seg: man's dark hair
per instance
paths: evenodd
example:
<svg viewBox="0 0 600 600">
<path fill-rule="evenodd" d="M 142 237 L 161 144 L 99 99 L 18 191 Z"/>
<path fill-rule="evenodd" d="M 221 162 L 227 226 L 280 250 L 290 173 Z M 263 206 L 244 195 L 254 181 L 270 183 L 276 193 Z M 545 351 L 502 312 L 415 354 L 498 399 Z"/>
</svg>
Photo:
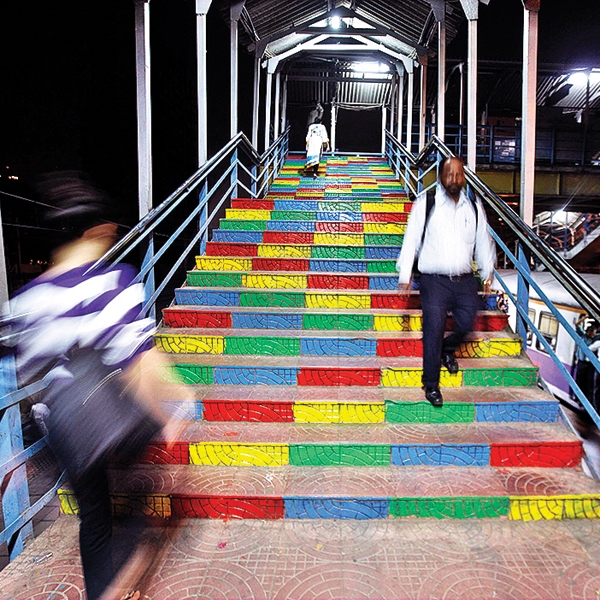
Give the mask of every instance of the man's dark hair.
<svg viewBox="0 0 600 600">
<path fill-rule="evenodd" d="M 86 231 L 96 226 L 107 222 L 107 218 L 109 214 L 109 197 L 94 185 L 85 174 L 75 171 L 65 171 L 48 174 L 42 177 L 37 187 L 43 202 L 51 205 L 55 208 L 48 208 L 45 215 L 45 222 L 51 227 L 63 229 L 66 235 L 59 243 L 63 243 L 79 238 Z"/>
<path fill-rule="evenodd" d="M 465 164 L 462 158 L 458 156 L 447 157 L 442 163 L 441 168 L 442 172 L 444 168 L 450 161 L 456 160 L 459 161 L 463 168 L 465 167 Z"/>
<path fill-rule="evenodd" d="M 322 123 L 322 117 L 316 117 L 314 121 L 315 124 L 319 124 Z"/>
</svg>

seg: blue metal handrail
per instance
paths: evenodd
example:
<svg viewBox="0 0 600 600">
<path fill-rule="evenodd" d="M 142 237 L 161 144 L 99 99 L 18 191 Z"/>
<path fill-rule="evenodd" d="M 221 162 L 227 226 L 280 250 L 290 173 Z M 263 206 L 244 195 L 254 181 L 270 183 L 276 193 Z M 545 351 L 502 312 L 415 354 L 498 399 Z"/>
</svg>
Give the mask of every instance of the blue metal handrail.
<svg viewBox="0 0 600 600">
<path fill-rule="evenodd" d="M 485 203 L 497 213 L 508 224 L 519 239 L 519 243 L 541 262 L 567 291 L 597 320 L 600 313 L 600 295 L 554 250 L 539 238 L 520 218 L 516 213 L 471 171 L 465 167 L 465 175 L 468 186 L 475 190 Z M 395 167 L 398 174 L 412 188 L 422 189 L 422 181 L 425 174 L 431 170 L 432 164 L 426 170 L 422 169 L 428 161 L 433 160 L 433 165 L 439 166 L 444 159 L 454 155 L 447 146 L 434 135 L 416 158 L 407 151 L 390 132 L 386 132 L 386 154 L 391 165 Z M 519 332 L 524 342 L 526 337 L 523 333 L 529 328 L 552 359 L 596 425 L 600 427 L 600 417 L 594 408 L 547 341 L 528 317 L 528 296 L 516 298 L 496 270 L 495 276 L 515 307 L 522 324 Z M 531 276 L 528 262 L 515 256 L 506 245 L 490 227 L 492 237 L 513 263 L 519 274 L 521 290 L 533 288 L 550 311 L 589 360 L 596 370 L 600 373 L 600 361 L 584 342 L 582 338 L 543 292 L 540 287 Z M 403 170 L 397 168 L 400 164 L 409 166 Z"/>
<path fill-rule="evenodd" d="M 149 249 L 136 281 L 146 281 L 147 296 L 142 312 L 150 312 L 154 307 L 157 299 L 181 265 L 208 230 L 221 207 L 231 199 L 240 185 L 253 198 L 260 197 L 279 173 L 289 149 L 289 126 L 262 155 L 258 154 L 245 135 L 241 131 L 159 205 L 151 211 L 98 261 L 87 272 L 92 271 L 103 263 L 118 263 L 145 241 Z M 48 383 L 46 377 L 21 388 L 17 386 L 13 355 L 0 359 L 0 382 L 5 392 L 0 398 L 0 411 L 5 411 L 0 421 L 0 479 L 9 475 L 9 484 L 1 495 L 5 527 L 0 533 L 0 543 L 9 543 L 9 560 L 13 559 L 22 551 L 24 541 L 31 533 L 31 520 L 54 496 L 65 479 L 64 472 L 52 488 L 30 507 L 29 502 L 25 466 L 25 462 L 47 446 L 45 437 L 24 450 L 18 403 L 45 389 Z M 199 191 L 199 201 L 162 246 L 155 254 L 152 237 L 158 227 L 194 191 Z M 154 267 L 183 232 L 198 217 L 198 229 L 177 260 L 158 286 L 154 287 Z M 209 186 L 208 177 L 226 163 L 230 162 L 216 182 Z M 250 190 L 239 177 L 241 170 L 252 181 Z M 221 193 L 211 213 L 207 214 L 209 200 Z M 230 184 L 224 192 L 220 192 L 220 186 L 228 179 Z M 243 161 L 240 153 L 250 162 L 250 169 Z"/>
</svg>

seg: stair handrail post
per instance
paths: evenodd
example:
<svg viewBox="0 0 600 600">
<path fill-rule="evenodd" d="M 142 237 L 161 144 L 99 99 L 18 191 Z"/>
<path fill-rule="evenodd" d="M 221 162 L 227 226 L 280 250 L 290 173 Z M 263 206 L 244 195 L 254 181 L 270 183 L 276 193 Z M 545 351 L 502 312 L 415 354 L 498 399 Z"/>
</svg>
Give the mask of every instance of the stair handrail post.
<svg viewBox="0 0 600 600">
<path fill-rule="evenodd" d="M 529 283 L 522 274 L 518 271 L 517 295 L 517 299 L 524 312 L 528 314 L 529 306 Z M 522 341 L 523 349 L 525 352 L 527 344 L 527 337 L 528 329 L 527 324 L 518 312 L 517 314 L 517 332 Z M 517 253 L 517 259 L 526 271 L 528 273 L 530 273 L 530 267 L 526 252 L 525 252 L 522 244 L 518 242 Z"/>
<path fill-rule="evenodd" d="M 14 522 L 30 507 L 29 496 L 29 489 L 25 462 L 4 478 L 1 498 L 4 524 L 6 528 Z M 23 436 L 19 406 L 17 402 L 0 412 L 0 464 L 3 465 L 23 451 Z M 4 398 L 18 389 L 15 359 L 13 353 L 8 353 L 0 358 L 0 397 Z M 12 560 L 22 552 L 25 540 L 33 536 L 33 529 L 31 521 L 27 521 L 24 525 L 17 530 L 8 541 L 9 560 Z M 6 306 L 8 302 L 8 288 L 2 218 L 0 213 L 0 306 Z"/>
</svg>

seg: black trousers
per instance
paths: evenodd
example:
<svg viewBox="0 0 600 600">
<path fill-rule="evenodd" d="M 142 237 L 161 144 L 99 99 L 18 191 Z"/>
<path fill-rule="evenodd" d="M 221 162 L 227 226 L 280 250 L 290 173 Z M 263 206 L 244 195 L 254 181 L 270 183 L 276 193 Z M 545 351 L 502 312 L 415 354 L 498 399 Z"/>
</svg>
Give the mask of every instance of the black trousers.
<svg viewBox="0 0 600 600">
<path fill-rule="evenodd" d="M 472 274 L 462 276 L 456 279 L 441 275 L 422 274 L 420 281 L 420 292 L 423 317 L 423 369 L 422 382 L 425 387 L 434 388 L 439 385 L 442 353 L 453 353 L 466 336 L 472 329 L 476 314 L 480 306 L 480 301 L 477 294 L 478 282 Z M 445 328 L 448 312 L 451 311 L 456 323 L 456 328 L 449 336 L 444 337 Z"/>
<path fill-rule="evenodd" d="M 595 381 L 594 382 L 596 372 L 594 366 L 588 360 L 578 360 L 576 366 L 575 380 L 576 382 L 587 399 L 594 404 L 596 404 L 597 400 L 594 393 Z"/>
<path fill-rule="evenodd" d="M 73 490 L 79 505 L 80 528 L 79 533 L 80 550 L 85 583 L 88 600 L 97 600 L 115 577 L 112 554 L 112 514 L 109 493 L 109 487 L 105 467 L 91 469 L 88 474 L 72 484 Z"/>
</svg>

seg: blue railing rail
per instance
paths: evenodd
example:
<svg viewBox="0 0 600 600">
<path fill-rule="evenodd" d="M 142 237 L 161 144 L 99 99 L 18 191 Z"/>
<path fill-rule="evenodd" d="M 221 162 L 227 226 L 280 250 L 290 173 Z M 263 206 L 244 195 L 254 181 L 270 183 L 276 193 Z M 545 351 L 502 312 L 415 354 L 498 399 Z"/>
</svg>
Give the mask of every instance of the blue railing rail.
<svg viewBox="0 0 600 600">
<path fill-rule="evenodd" d="M 574 125 L 562 127 L 538 127 L 536 134 L 536 159 L 538 163 L 554 165 L 559 164 L 585 166 L 598 165 L 597 154 L 600 149 L 600 133 L 585 129 L 584 125 Z M 477 125 L 476 150 L 477 162 L 481 164 L 508 164 L 521 163 L 521 125 Z M 453 154 L 466 159 L 467 151 L 467 125 L 445 124 L 445 144 Z M 418 153 L 419 125 L 413 123 L 411 149 L 414 153 Z M 437 132 L 435 123 L 427 123 L 425 127 L 425 140 L 429 141 Z"/>
<path fill-rule="evenodd" d="M 151 312 L 159 295 L 169 282 L 179 267 L 194 249 L 202 250 L 202 239 L 206 240 L 209 227 L 226 201 L 234 197 L 240 187 L 252 198 L 260 197 L 268 188 L 281 169 L 289 148 L 289 126 L 262 155 L 258 154 L 244 134 L 240 132 L 157 207 L 152 210 L 89 270 L 96 268 L 102 261 L 117 263 L 143 243 L 146 255 L 137 281 L 145 281 L 147 296 L 143 312 Z M 0 475 L 2 479 L 2 504 L 4 528 L 0 533 L 0 544 L 7 543 L 9 560 L 13 560 L 23 549 L 25 540 L 33 535 L 32 518 L 50 502 L 65 479 L 64 472 L 52 487 L 31 506 L 29 500 L 29 489 L 25 463 L 48 445 L 44 437 L 24 450 L 19 403 L 46 389 L 47 378 L 41 379 L 19 389 L 17 382 L 14 355 L 7 354 L 0 358 Z M 194 201 L 194 207 L 158 251 L 154 252 L 153 235 L 160 224 L 167 224 L 166 218 L 194 192 L 198 192 L 198 202 Z M 186 228 L 195 224 L 197 230 L 175 263 L 155 289 L 153 272 L 156 265 Z M 212 211 L 208 214 L 209 200 L 216 197 Z M 210 181 L 211 175 L 216 181 Z"/>
<path fill-rule="evenodd" d="M 596 369 L 600 373 L 600 361 L 584 342 L 572 324 L 567 321 L 530 275 L 530 258 L 544 265 L 566 291 L 594 318 L 600 321 L 600 295 L 553 249 L 544 242 L 515 212 L 469 169 L 465 167 L 466 185 L 482 198 L 484 204 L 506 222 L 518 240 L 518 252 L 514 254 L 490 227 L 490 232 L 494 240 L 514 265 L 518 273 L 518 288 L 516 298 L 496 270 L 495 277 L 517 310 L 517 330 L 525 345 L 528 328 L 536 336 L 596 425 L 600 427 L 600 417 L 545 338 L 528 316 L 529 287 L 533 289 Z M 454 153 L 435 135 L 416 157 L 407 151 L 388 130 L 386 134 L 386 155 L 390 163 L 409 190 L 416 189 L 420 192 L 424 191 L 423 178 L 434 169 L 439 170 L 441 163 Z M 429 187 L 436 185 L 435 181 Z"/>
</svg>

